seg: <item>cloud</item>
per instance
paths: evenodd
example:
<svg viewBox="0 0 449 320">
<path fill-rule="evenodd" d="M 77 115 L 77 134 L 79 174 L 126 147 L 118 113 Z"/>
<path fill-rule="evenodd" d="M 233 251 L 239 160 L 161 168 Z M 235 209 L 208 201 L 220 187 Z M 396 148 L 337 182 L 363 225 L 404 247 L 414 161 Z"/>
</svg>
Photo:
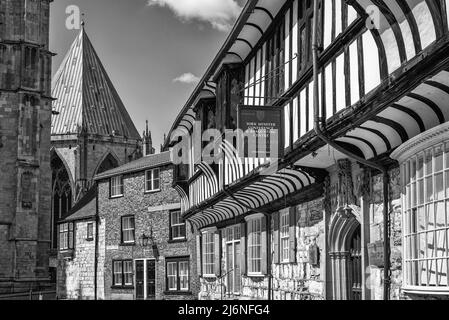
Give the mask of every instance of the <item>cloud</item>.
<svg viewBox="0 0 449 320">
<path fill-rule="evenodd" d="M 212 27 L 220 31 L 229 31 L 242 9 L 237 0 L 148 0 L 147 5 L 151 7 L 152 6 L 166 7 L 173 11 L 175 14 L 181 21 L 186 22 L 194 20 L 210 23 Z"/>
<path fill-rule="evenodd" d="M 200 80 L 200 78 L 191 73 L 186 73 L 174 79 L 173 82 L 178 82 L 188 84 L 194 84 L 199 82 Z"/>
</svg>

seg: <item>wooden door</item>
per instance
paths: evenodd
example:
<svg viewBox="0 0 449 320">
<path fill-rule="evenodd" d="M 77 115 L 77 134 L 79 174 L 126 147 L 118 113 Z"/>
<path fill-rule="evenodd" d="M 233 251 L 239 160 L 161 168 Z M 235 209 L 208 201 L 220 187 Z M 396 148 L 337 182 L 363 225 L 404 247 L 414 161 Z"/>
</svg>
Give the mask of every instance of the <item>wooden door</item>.
<svg viewBox="0 0 449 320">
<path fill-rule="evenodd" d="M 147 299 L 152 300 L 156 299 L 156 268 L 155 261 L 153 260 L 148 260 L 147 263 L 147 272 L 146 276 L 147 286 Z"/>
<path fill-rule="evenodd" d="M 137 260 L 136 263 L 136 299 L 139 300 L 143 300 L 145 299 L 144 288 L 145 279 L 144 270 L 145 272 L 144 265 L 144 261 L 142 260 Z"/>
<path fill-rule="evenodd" d="M 358 227 L 351 239 L 350 256 L 350 263 L 349 267 L 350 273 L 350 287 L 351 291 L 350 296 L 350 300 L 362 300 L 362 261 L 361 238 L 361 229 L 362 228 Z"/>
</svg>

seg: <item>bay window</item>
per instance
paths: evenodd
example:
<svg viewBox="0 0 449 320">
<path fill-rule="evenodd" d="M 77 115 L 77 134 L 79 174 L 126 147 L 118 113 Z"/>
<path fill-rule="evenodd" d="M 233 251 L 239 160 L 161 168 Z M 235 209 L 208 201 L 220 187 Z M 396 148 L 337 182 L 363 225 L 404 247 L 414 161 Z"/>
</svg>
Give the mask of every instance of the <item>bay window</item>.
<svg viewBox="0 0 449 320">
<path fill-rule="evenodd" d="M 402 145 L 392 156 L 400 161 L 403 186 L 402 198 L 403 208 L 404 265 L 404 280 L 406 289 L 412 291 L 449 291 L 449 223 L 448 219 L 449 209 L 449 139 L 447 135 L 449 123 L 433 129 Z"/>
</svg>

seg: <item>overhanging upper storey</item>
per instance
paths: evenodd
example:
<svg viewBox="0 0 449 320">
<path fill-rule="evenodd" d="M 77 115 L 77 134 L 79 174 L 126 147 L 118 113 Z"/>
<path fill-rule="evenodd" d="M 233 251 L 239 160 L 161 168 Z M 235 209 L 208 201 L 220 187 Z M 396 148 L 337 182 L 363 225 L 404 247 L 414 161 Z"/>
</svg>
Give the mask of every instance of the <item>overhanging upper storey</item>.
<svg viewBox="0 0 449 320">
<path fill-rule="evenodd" d="M 447 0 L 347 0 L 319 1 L 319 12 L 313 12 L 313 0 L 281 1 L 249 1 L 224 45 L 173 126 L 172 133 L 182 127 L 186 134 L 191 135 L 195 116 L 193 108 L 205 85 L 216 80 L 216 113 L 222 112 L 230 99 L 221 95 L 223 66 L 231 64 L 235 67 L 237 86 L 231 82 L 226 84 L 230 91 L 239 95 L 239 106 L 252 107 L 257 110 L 268 106 L 282 111 L 282 155 L 279 160 L 279 171 L 294 166 L 322 169 L 332 166 L 336 160 L 348 157 L 329 148 L 314 133 L 314 100 L 318 100 L 320 118 L 328 135 L 340 144 L 365 159 L 383 159 L 401 144 L 420 133 L 449 120 L 449 55 L 449 8 Z M 202 212 L 208 208 L 210 200 L 225 195 L 227 186 L 243 187 L 258 169 L 274 159 L 241 157 L 229 143 L 223 142 L 220 148 L 222 161 L 211 167 L 218 182 L 218 190 L 210 190 L 204 197 L 198 197 L 199 186 L 208 185 L 206 174 L 198 173 L 189 182 L 189 190 L 185 190 L 187 217 L 192 212 Z M 314 17 L 318 17 L 319 64 L 318 97 L 313 94 L 312 39 Z M 166 147 L 173 146 L 177 141 L 168 141 Z"/>
</svg>

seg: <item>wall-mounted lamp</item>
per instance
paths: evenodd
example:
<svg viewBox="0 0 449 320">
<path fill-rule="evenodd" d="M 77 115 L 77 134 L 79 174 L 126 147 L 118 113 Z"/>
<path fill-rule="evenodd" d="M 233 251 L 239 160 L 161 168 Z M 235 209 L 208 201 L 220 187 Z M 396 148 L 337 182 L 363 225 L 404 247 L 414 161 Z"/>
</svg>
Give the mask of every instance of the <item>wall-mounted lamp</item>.
<svg viewBox="0 0 449 320">
<path fill-rule="evenodd" d="M 149 244 L 151 244 L 154 258 L 158 261 L 159 259 L 159 251 L 153 235 L 153 231 L 152 226 L 150 230 L 150 234 L 148 237 L 144 232 L 139 239 L 140 245 L 145 248 L 148 247 Z"/>
</svg>

